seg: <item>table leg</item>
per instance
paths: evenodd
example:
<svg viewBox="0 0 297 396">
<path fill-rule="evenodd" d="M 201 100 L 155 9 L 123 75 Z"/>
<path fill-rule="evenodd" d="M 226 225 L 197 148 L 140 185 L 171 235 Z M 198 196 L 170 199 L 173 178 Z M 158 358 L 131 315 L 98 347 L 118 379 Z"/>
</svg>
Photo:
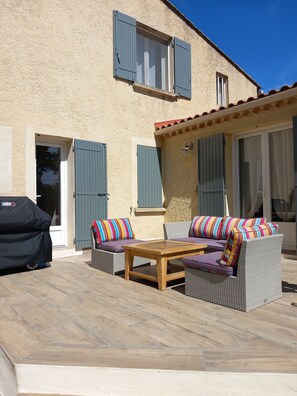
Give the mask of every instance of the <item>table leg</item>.
<svg viewBox="0 0 297 396">
<path fill-rule="evenodd" d="M 166 289 L 167 281 L 167 258 L 163 257 L 164 258 L 159 258 L 157 261 L 157 271 L 158 285 L 158 289 L 162 291 L 163 291 Z"/>
<path fill-rule="evenodd" d="M 130 278 L 130 271 L 132 271 L 133 267 L 133 262 L 134 256 L 128 252 L 126 250 L 125 255 L 125 280 L 129 280 Z"/>
</svg>

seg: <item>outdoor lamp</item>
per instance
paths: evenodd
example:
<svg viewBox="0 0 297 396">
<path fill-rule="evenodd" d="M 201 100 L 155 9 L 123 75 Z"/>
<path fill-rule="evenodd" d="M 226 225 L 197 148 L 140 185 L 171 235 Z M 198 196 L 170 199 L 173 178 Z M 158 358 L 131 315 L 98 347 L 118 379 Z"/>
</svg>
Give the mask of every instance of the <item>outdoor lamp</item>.
<svg viewBox="0 0 297 396">
<path fill-rule="evenodd" d="M 189 143 L 185 143 L 184 147 L 181 148 L 182 152 L 183 150 L 185 155 L 189 152 L 188 151 L 193 149 L 193 143 L 191 142 L 187 142 Z"/>
</svg>

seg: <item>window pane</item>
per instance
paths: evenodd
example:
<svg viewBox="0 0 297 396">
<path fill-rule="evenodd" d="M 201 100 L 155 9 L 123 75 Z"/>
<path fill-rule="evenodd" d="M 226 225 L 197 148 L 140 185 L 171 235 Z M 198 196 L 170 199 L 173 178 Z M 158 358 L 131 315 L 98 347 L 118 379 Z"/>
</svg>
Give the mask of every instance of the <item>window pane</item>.
<svg viewBox="0 0 297 396">
<path fill-rule="evenodd" d="M 144 37 L 139 35 L 137 35 L 137 55 L 136 74 L 136 81 L 139 83 L 143 84 L 145 83 L 144 76 Z"/>
<path fill-rule="evenodd" d="M 222 103 L 222 80 L 220 76 L 217 76 L 217 104 L 221 105 Z"/>
<path fill-rule="evenodd" d="M 36 145 L 36 158 L 37 180 L 37 205 L 52 217 L 51 225 L 54 226 L 61 225 L 61 206 L 60 193 L 61 189 L 60 176 L 60 167 L 61 157 L 60 148 L 51 146 Z"/>
<path fill-rule="evenodd" d="M 217 104 L 223 106 L 227 105 L 227 78 L 223 76 L 217 75 Z"/>
<path fill-rule="evenodd" d="M 259 217 L 263 217 L 263 198 L 262 175 L 262 166 L 261 143 L 261 136 L 254 136 L 239 140 L 239 161 L 240 183 L 240 216 L 244 218 Z"/>
<path fill-rule="evenodd" d="M 165 90 L 169 91 L 168 76 L 168 46 L 162 44 L 161 47 L 161 75 L 163 76 L 161 84 L 162 84 L 160 88 L 163 90 Z"/>
<path fill-rule="evenodd" d="M 158 47 L 154 41 L 150 40 L 148 40 L 149 44 L 149 52 L 148 50 L 149 55 L 148 60 L 149 64 L 148 66 L 149 70 L 148 77 L 147 85 L 154 87 L 158 87 L 156 84 L 156 77 L 157 73 L 158 61 L 160 57 L 158 53 Z"/>
<path fill-rule="evenodd" d="M 164 90 L 168 90 L 168 45 L 165 44 L 151 37 L 144 36 L 139 33 L 137 35 L 137 82 L 156 88 Z"/>
<path fill-rule="evenodd" d="M 271 208 L 272 212 L 271 215 L 272 221 L 283 222 L 295 222 L 295 203 L 294 180 L 294 173 L 292 170 L 294 169 L 293 136 L 292 130 L 288 130 L 284 131 L 269 133 L 270 154 L 271 190 Z"/>
</svg>

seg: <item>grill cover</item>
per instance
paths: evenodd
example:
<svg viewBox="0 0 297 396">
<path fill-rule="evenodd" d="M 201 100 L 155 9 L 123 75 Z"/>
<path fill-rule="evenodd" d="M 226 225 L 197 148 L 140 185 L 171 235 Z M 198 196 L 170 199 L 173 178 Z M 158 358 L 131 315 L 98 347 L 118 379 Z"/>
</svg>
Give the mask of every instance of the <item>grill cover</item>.
<svg viewBox="0 0 297 396">
<path fill-rule="evenodd" d="M 2 197 L 0 199 L 0 268 L 18 267 L 28 265 L 45 263 L 52 261 L 52 244 L 49 232 L 51 220 L 50 216 L 42 210 L 32 201 L 27 197 Z"/>
</svg>

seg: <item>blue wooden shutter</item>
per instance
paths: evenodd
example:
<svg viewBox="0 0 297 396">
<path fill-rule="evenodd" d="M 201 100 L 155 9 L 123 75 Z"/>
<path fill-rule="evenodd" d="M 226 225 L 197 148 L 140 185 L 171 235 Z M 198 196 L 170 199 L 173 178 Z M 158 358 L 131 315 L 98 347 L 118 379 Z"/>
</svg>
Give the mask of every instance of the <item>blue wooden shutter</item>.
<svg viewBox="0 0 297 396">
<path fill-rule="evenodd" d="M 137 163 L 138 185 L 138 208 L 158 208 L 162 207 L 162 186 L 161 163 L 161 150 L 160 148 L 137 145 Z"/>
<path fill-rule="evenodd" d="M 293 117 L 293 137 L 294 157 L 294 172 L 295 192 L 295 217 L 296 235 L 296 253 L 297 251 L 297 198 L 296 200 L 297 196 L 297 115 Z"/>
<path fill-rule="evenodd" d="M 83 248 L 91 246 L 90 233 L 90 225 L 94 219 L 107 219 L 107 176 L 106 153 L 106 145 L 100 143 L 81 140 L 74 140 L 74 147 L 75 169 L 75 245 L 76 249 Z"/>
<path fill-rule="evenodd" d="M 198 143 L 198 173 L 199 177 L 198 186 L 198 197 L 199 215 L 206 215 L 223 216 L 225 213 L 225 193 L 224 170 L 224 135 L 222 134 L 216 136 L 200 139 Z"/>
<path fill-rule="evenodd" d="M 114 23 L 114 76 L 125 79 L 131 81 L 136 81 L 136 20 L 133 18 L 121 13 L 118 11 L 113 11 Z"/>
<path fill-rule="evenodd" d="M 191 98 L 191 45 L 177 38 L 174 38 L 174 89 L 175 93 L 187 98 Z"/>
</svg>

